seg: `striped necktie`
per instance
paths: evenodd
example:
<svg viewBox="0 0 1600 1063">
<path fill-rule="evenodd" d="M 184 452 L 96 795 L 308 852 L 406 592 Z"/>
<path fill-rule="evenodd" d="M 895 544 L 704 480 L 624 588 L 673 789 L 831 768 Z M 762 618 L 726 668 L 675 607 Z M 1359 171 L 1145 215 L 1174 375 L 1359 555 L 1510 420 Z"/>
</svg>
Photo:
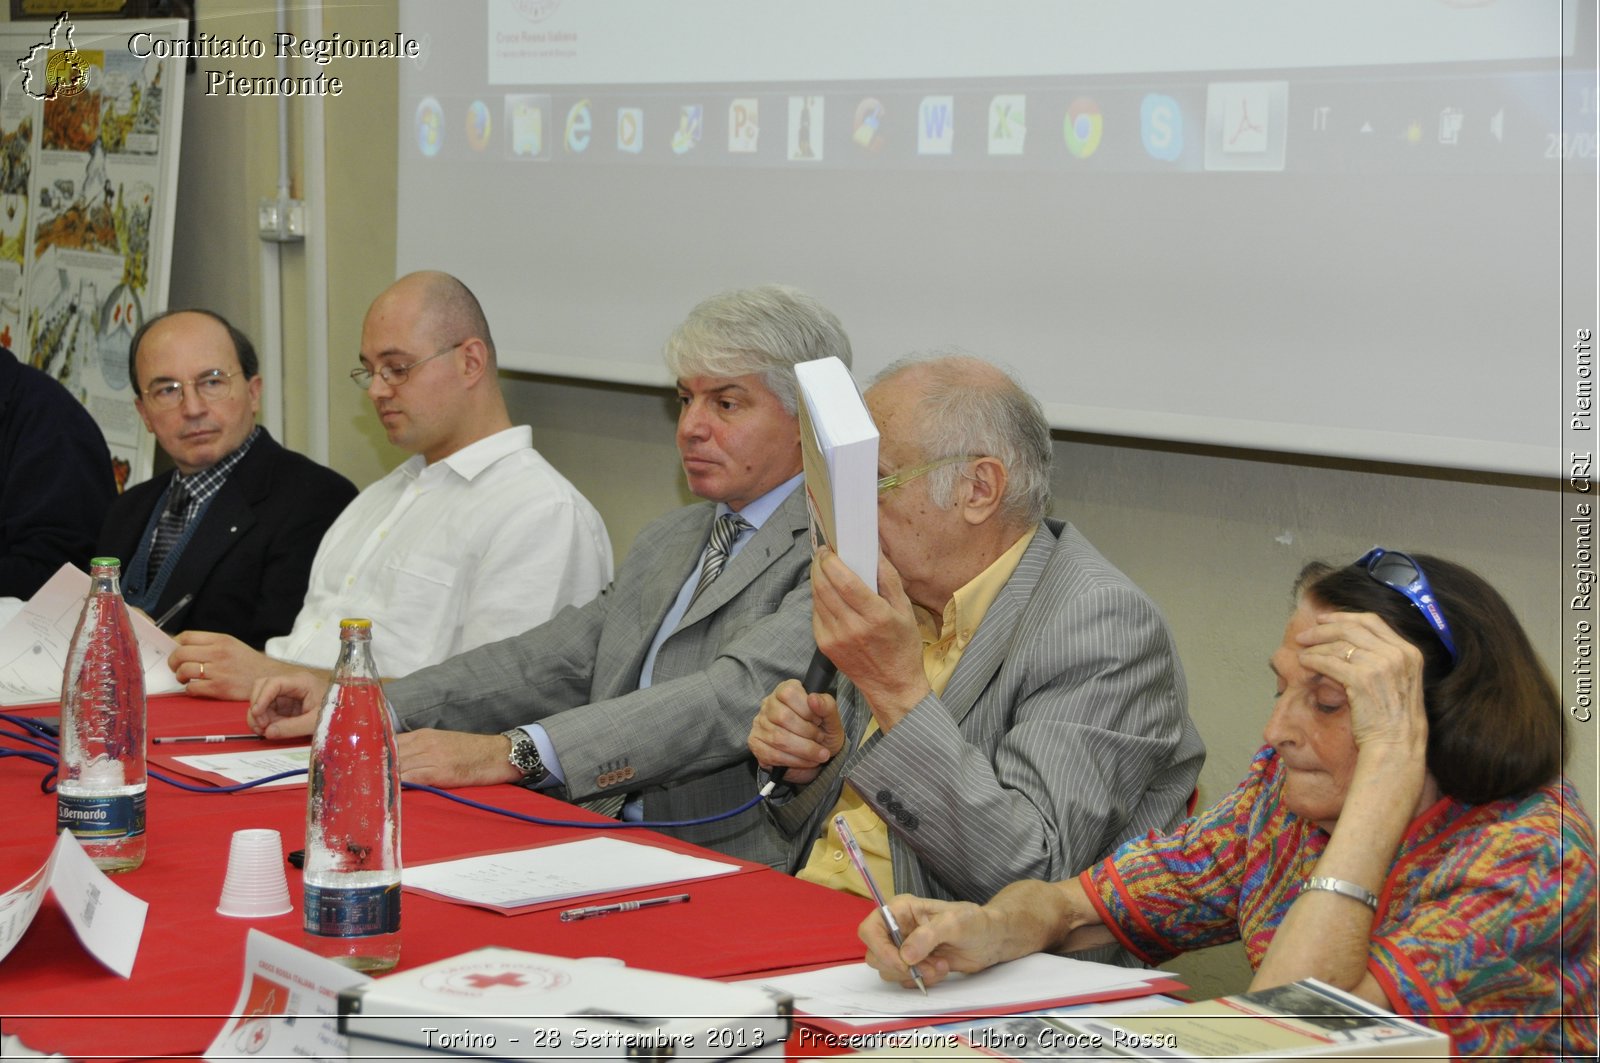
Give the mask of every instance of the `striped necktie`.
<svg viewBox="0 0 1600 1063">
<path fill-rule="evenodd" d="M 727 512 L 718 517 L 714 525 L 704 557 L 698 581 L 690 601 L 691 606 L 711 583 L 720 575 L 728 559 L 731 546 L 742 532 L 753 527 L 737 513 Z"/>
</svg>

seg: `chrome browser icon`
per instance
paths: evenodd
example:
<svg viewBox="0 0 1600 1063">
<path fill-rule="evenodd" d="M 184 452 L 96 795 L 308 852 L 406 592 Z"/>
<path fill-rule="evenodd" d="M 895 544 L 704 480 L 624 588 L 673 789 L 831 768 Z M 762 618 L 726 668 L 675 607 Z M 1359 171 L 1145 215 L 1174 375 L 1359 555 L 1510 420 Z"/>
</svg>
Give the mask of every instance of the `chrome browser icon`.
<svg viewBox="0 0 1600 1063">
<path fill-rule="evenodd" d="M 1096 101 L 1087 97 L 1080 97 L 1073 100 L 1067 110 L 1063 125 L 1063 132 L 1066 145 L 1072 155 L 1079 158 L 1086 158 L 1094 154 L 1100 145 L 1103 126 L 1102 114 Z"/>
</svg>

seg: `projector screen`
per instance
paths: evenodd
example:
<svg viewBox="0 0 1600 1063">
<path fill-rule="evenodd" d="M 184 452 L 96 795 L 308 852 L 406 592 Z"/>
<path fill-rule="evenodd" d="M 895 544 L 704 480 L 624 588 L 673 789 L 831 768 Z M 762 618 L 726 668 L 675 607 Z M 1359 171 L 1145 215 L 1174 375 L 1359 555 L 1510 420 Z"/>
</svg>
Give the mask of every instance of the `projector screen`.
<svg viewBox="0 0 1600 1063">
<path fill-rule="evenodd" d="M 487 0 L 444 4 L 414 0 L 401 4 L 401 30 L 422 46 L 400 78 L 399 269 L 441 268 L 460 276 L 483 300 L 505 368 L 600 380 L 667 385 L 659 348 L 693 303 L 718 290 L 779 280 L 812 291 L 838 314 L 853 339 L 858 380 L 908 351 L 957 346 L 1014 367 L 1061 429 L 1560 477 L 1564 291 L 1594 293 L 1594 5 L 1555 0 Z M 1563 188 L 1589 188 L 1588 221 L 1563 214 Z"/>
</svg>

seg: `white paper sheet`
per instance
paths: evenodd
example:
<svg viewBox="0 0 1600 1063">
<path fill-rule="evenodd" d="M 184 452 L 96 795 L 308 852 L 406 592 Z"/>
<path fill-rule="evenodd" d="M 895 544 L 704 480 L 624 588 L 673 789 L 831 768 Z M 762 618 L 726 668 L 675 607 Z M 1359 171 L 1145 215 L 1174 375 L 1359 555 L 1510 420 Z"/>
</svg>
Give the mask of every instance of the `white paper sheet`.
<svg viewBox="0 0 1600 1063">
<path fill-rule="evenodd" d="M 6 958 L 30 926 L 47 892 L 53 892 L 84 948 L 100 962 L 124 978 L 131 976 L 149 905 L 118 886 L 94 864 L 70 831 L 62 831 L 43 868 L 17 887 L 0 896 L 0 960 Z"/>
<path fill-rule="evenodd" d="M 505 853 L 484 855 L 403 869 L 402 884 L 466 903 L 499 908 L 515 908 L 568 898 L 636 889 L 672 882 L 712 877 L 739 871 L 739 865 L 695 857 L 661 848 L 603 836 Z"/>
<path fill-rule="evenodd" d="M 56 701 L 60 698 L 67 653 L 91 582 L 87 574 L 65 563 L 0 631 L 0 705 L 22 705 Z M 183 687 L 166 663 L 177 644 L 138 609 L 130 609 L 145 675 L 146 695 L 182 692 Z"/>
<path fill-rule="evenodd" d="M 276 746 L 239 752 L 173 756 L 173 760 L 194 769 L 219 775 L 235 783 L 252 782 L 281 772 L 298 770 L 304 772 L 309 768 L 310 744 L 286 748 Z M 304 786 L 307 778 L 303 773 L 263 785 L 267 787 L 286 786 Z M 172 749 L 172 746 L 157 746 L 158 750 Z"/>
<path fill-rule="evenodd" d="M 917 1017 L 980 1012 L 988 1009 L 1021 1007 L 1061 999 L 1108 992 L 1167 978 L 1165 974 L 1070 959 L 1052 954 L 1034 954 L 970 975 L 956 975 L 928 989 L 927 997 L 917 990 L 886 982 L 865 963 L 844 965 L 791 975 L 750 981 L 794 996 L 796 1009 L 812 1016 L 834 1019 L 845 1025 L 876 1026 L 886 1018 Z"/>
<path fill-rule="evenodd" d="M 369 983 L 372 979 L 332 961 L 251 928 L 247 938 L 243 980 L 233 1013 L 204 1055 L 211 1060 L 307 1058 L 314 1059 L 344 1059 L 348 1048 L 337 1027 L 338 995 L 342 989 Z"/>
</svg>

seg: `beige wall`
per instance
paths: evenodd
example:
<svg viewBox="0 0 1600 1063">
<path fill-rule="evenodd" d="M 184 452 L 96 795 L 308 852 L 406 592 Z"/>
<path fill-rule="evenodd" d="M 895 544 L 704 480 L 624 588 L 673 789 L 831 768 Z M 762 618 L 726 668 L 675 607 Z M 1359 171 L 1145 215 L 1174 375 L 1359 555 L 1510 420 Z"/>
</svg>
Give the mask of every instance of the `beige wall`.
<svg viewBox="0 0 1600 1063">
<path fill-rule="evenodd" d="M 1203 797 L 1217 798 L 1238 779 L 1257 744 L 1272 693 L 1265 659 L 1280 637 L 1292 576 L 1307 558 L 1351 558 L 1376 542 L 1445 554 L 1478 569 L 1507 594 L 1555 672 L 1563 673 L 1562 522 L 1558 485 L 1548 482 L 1063 434 L 1056 442 L 1055 514 L 1073 521 L 1161 604 L 1176 632 L 1188 676 L 1194 715 L 1211 751 L 1202 782 Z M 347 382 L 366 302 L 394 275 L 396 86 L 393 68 L 372 63 L 330 67 L 346 79 L 345 95 L 327 102 L 331 420 L 331 464 L 359 483 L 369 482 L 402 458 L 382 438 L 360 393 Z M 172 302 L 213 306 L 255 330 L 260 325 L 255 203 L 275 186 L 276 109 L 270 101 L 205 98 L 197 75 L 188 82 Z M 505 383 L 515 416 L 534 425 L 536 444 L 603 512 L 620 556 L 645 520 L 685 499 L 672 449 L 673 409 L 668 397 L 640 389 L 516 376 Z M 289 410 L 304 387 L 302 249 L 293 249 L 286 265 Z M 392 3 L 326 2 L 324 31 L 378 37 L 396 28 Z M 269 35 L 272 16 L 255 2 L 201 0 L 207 31 Z M 1183 963 L 1201 994 L 1233 989 L 1241 977 L 1236 955 Z M 1595 724 L 1574 727 L 1571 772 L 1595 807 Z M 288 442 L 304 446 L 304 422 L 290 415 Z"/>
</svg>

